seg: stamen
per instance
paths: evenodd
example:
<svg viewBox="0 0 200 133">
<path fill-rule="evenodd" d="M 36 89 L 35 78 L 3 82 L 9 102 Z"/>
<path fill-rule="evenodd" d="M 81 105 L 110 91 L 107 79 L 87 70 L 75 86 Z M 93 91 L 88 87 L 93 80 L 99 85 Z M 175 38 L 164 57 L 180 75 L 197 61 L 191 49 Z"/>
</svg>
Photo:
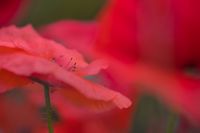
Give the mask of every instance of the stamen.
<svg viewBox="0 0 200 133">
<path fill-rule="evenodd" d="M 69 71 L 73 71 L 74 72 L 75 71 L 77 67 L 76 66 L 77 63 L 75 62 L 72 66 L 68 68 Z"/>
<path fill-rule="evenodd" d="M 72 67 L 72 68 L 73 73 L 76 69 L 76 61 Z"/>
<path fill-rule="evenodd" d="M 61 67 L 65 68 L 69 71 L 74 71 L 72 72 L 76 71 L 77 65 L 76 67 L 77 63 L 73 61 L 73 57 L 71 57 L 68 63 L 62 65 L 57 62 L 58 60 L 54 57 L 52 57 L 51 60 L 52 62 L 56 63 Z M 63 56 L 64 55 L 60 55 L 59 58 L 62 58 Z M 74 63 L 73 64 L 73 62 L 74 62 Z"/>
<path fill-rule="evenodd" d="M 71 57 L 69 62 L 67 63 L 65 67 L 69 67 L 73 59 L 72 57 Z"/>
<path fill-rule="evenodd" d="M 51 58 L 51 61 L 55 63 L 56 61 L 55 57 Z"/>
</svg>

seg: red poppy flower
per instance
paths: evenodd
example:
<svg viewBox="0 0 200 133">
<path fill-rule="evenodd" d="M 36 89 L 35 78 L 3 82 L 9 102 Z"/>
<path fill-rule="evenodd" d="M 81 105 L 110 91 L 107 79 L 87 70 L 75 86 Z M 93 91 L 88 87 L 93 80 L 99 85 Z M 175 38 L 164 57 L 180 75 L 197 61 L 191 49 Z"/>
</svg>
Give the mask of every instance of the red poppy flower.
<svg viewBox="0 0 200 133">
<path fill-rule="evenodd" d="M 125 97 L 119 93 L 118 93 L 98 84 L 92 83 L 91 81 L 84 79 L 84 76 L 96 74 L 101 69 L 106 67 L 105 63 L 101 61 L 95 61 L 89 64 L 85 62 L 81 54 L 80 55 L 77 51 L 68 49 L 53 41 L 45 39 L 41 37 L 29 26 L 19 29 L 13 26 L 6 28 L 2 28 L 0 31 L 0 51 L 1 49 L 0 60 L 1 75 L 0 82 L 0 91 L 3 92 L 16 87 L 22 87 L 32 83 L 31 79 L 35 78 L 43 80 L 52 86 L 52 88 L 66 89 L 68 88 L 70 92 L 77 93 L 81 98 L 85 98 L 89 101 L 93 99 L 95 103 L 96 102 L 100 104 L 111 105 L 115 105 L 121 108 L 127 108 L 131 104 L 129 100 Z"/>
</svg>

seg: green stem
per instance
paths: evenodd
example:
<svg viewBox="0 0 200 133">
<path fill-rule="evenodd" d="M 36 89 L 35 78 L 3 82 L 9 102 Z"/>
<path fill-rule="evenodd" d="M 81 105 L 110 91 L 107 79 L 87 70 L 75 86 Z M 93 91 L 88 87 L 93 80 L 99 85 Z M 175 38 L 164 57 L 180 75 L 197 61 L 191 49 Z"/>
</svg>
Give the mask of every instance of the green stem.
<svg viewBox="0 0 200 133">
<path fill-rule="evenodd" d="M 177 122 L 177 118 L 176 114 L 175 114 L 171 112 L 168 117 L 167 128 L 166 129 L 166 133 L 175 133 L 176 126 Z"/>
<path fill-rule="evenodd" d="M 44 93 L 46 106 L 47 118 L 48 123 L 48 127 L 49 133 L 53 133 L 52 118 L 52 112 L 50 98 L 49 90 L 49 86 L 44 84 L 43 83 L 44 87 Z"/>
</svg>

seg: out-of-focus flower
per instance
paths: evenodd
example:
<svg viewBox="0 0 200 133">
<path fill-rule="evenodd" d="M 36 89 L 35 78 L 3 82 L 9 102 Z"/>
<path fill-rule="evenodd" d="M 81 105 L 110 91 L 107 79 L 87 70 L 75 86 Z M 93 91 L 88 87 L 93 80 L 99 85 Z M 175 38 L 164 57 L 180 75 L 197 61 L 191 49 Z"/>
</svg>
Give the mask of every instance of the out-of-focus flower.
<svg viewBox="0 0 200 133">
<path fill-rule="evenodd" d="M 0 26 L 6 25 L 10 23 L 14 18 L 18 17 L 20 12 L 24 9 L 25 5 L 26 3 L 27 5 L 28 0 L 2 0 L 0 3 Z"/>
<path fill-rule="evenodd" d="M 2 28 L 0 31 L 0 52 L 1 50 L 0 59 L 1 76 L 0 83 L 0 91 L 3 92 L 16 87 L 22 87 L 27 85 L 33 82 L 32 79 L 38 79 L 46 82 L 53 88 L 64 89 L 68 89 L 79 96 L 98 103 L 103 106 L 104 105 L 115 105 L 121 108 L 126 108 L 130 106 L 131 102 L 125 97 L 121 94 L 94 83 L 88 80 L 84 79 L 84 76 L 96 74 L 101 69 L 106 67 L 105 63 L 99 61 L 95 61 L 89 64 L 84 61 L 82 56 L 74 50 L 67 49 L 55 42 L 50 40 L 45 39 L 41 37 L 29 26 L 19 29 L 13 26 L 6 28 Z"/>
<path fill-rule="evenodd" d="M 112 65 L 111 67 L 115 76 L 123 80 L 124 79 L 126 83 L 134 86 L 141 85 L 140 89 L 144 89 L 147 92 L 155 94 L 166 103 L 192 120 L 198 122 L 200 121 L 200 92 L 199 67 L 198 69 L 199 61 L 199 53 L 197 52 L 199 48 L 199 22 L 200 18 L 198 15 L 200 11 L 197 6 L 199 2 L 189 1 L 178 1 L 180 0 L 170 1 L 163 0 L 161 1 L 151 1 L 115 0 L 111 0 L 100 16 L 100 30 L 97 42 L 96 49 L 98 53 L 109 58 Z"/>
<path fill-rule="evenodd" d="M 60 41 L 66 45 L 73 46 L 82 51 L 87 51 L 86 54 L 91 57 L 94 56 L 106 57 L 109 61 L 110 67 L 106 70 L 116 83 L 134 88 L 140 88 L 140 90 L 154 94 L 177 111 L 196 122 L 200 122 L 200 96 L 199 63 L 199 27 L 199 13 L 198 2 L 190 1 L 181 1 L 177 0 L 169 2 L 165 0 L 157 1 L 150 1 L 118 0 L 110 0 L 107 5 L 101 13 L 95 28 L 92 24 L 93 30 L 89 28 L 87 24 L 74 23 L 74 27 L 70 27 L 70 22 L 59 22 L 42 28 L 44 36 Z M 67 41 L 68 38 L 63 36 L 70 34 L 71 29 L 76 33 L 81 31 L 80 25 L 87 27 L 82 33 L 86 34 L 77 36 L 80 40 L 78 41 L 85 40 L 81 37 L 87 36 L 87 43 L 80 43 Z M 91 47 L 91 42 L 94 42 L 94 34 L 91 35 L 90 29 L 97 37 L 95 48 L 95 52 L 90 48 L 88 50 L 87 46 L 81 46 L 89 43 Z M 88 39 L 90 35 L 92 39 Z M 94 30 L 98 30 L 95 33 Z"/>
</svg>

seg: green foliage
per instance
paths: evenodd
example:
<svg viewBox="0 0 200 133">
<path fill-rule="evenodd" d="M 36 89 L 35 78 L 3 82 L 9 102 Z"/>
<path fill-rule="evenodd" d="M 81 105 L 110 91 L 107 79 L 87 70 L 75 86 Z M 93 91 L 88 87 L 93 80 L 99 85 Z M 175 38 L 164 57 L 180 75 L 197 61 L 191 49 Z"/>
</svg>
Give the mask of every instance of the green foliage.
<svg viewBox="0 0 200 133">
<path fill-rule="evenodd" d="M 26 14 L 26 17 L 18 24 L 20 25 L 24 25 L 30 23 L 34 25 L 34 26 L 38 26 L 49 23 L 59 20 L 66 19 L 73 19 L 84 20 L 93 19 L 100 9 L 105 2 L 105 0 L 32 0 L 32 3 L 29 5 L 31 6 L 29 10 Z"/>
</svg>

